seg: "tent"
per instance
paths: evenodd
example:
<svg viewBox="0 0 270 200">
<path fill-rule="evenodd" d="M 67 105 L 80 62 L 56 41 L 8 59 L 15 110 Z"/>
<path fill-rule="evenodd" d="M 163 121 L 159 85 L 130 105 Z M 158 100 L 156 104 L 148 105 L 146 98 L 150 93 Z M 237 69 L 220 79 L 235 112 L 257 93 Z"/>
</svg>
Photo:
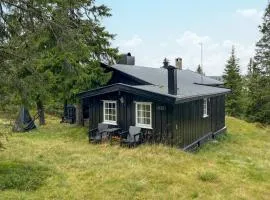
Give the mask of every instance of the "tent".
<svg viewBox="0 0 270 200">
<path fill-rule="evenodd" d="M 29 112 L 27 108 L 23 107 L 21 107 L 19 114 L 17 118 L 13 127 L 13 131 L 18 132 L 23 132 L 31 130 L 35 128 L 36 128 L 36 126 L 34 122 L 35 119 L 32 119 Z"/>
</svg>

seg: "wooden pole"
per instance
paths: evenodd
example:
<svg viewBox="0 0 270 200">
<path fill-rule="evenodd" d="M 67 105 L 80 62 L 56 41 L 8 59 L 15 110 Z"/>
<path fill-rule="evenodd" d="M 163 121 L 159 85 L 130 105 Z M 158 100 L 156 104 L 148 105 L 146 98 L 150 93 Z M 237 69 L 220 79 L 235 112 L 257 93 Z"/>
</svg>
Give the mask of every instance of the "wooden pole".
<svg viewBox="0 0 270 200">
<path fill-rule="evenodd" d="M 76 105 L 75 108 L 76 106 L 76 124 L 79 125 L 83 125 L 83 119 L 82 104 L 80 100 Z"/>
</svg>

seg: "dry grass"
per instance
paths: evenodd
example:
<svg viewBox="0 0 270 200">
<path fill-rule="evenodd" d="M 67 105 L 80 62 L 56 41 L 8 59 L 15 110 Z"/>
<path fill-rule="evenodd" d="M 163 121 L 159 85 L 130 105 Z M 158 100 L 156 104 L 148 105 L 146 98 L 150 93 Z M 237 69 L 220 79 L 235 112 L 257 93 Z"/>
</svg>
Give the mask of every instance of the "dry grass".
<svg viewBox="0 0 270 200">
<path fill-rule="evenodd" d="M 50 116 L 47 125 L 29 133 L 22 134 L 18 133 L 9 136 L 9 141 L 5 145 L 6 149 L 0 152 L 0 166 L 7 165 L 4 163 L 21 163 L 40 166 L 50 170 L 50 174 L 39 187 L 32 190 L 7 189 L 0 191 L 0 199 L 197 199 L 270 199 L 270 127 L 260 127 L 255 124 L 250 124 L 234 118 L 227 117 L 228 135 L 204 146 L 197 153 L 185 153 L 180 150 L 160 145 L 143 145 L 134 149 L 122 148 L 116 145 L 112 146 L 108 144 L 94 145 L 88 144 L 85 128 L 78 127 L 66 124 L 59 124 L 59 119 Z M 3 126 L 3 118 L 0 122 L 0 131 Z"/>
</svg>

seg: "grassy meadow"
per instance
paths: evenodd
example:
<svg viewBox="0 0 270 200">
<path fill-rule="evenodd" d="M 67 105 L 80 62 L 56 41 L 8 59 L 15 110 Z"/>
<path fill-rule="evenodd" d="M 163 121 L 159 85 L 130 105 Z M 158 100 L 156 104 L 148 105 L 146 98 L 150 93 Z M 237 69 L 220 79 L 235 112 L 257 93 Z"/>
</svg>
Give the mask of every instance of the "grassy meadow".
<svg viewBox="0 0 270 200">
<path fill-rule="evenodd" d="M 235 118 L 227 117 L 228 133 L 217 140 L 204 145 L 200 150 L 194 153 L 188 153 L 181 150 L 160 145 L 143 145 L 132 149 L 124 148 L 106 143 L 96 145 L 88 143 L 86 132 L 86 128 L 73 125 L 59 123 L 60 119 L 48 115 L 46 125 L 28 133 L 14 133 L 8 136 L 8 141 L 4 141 L 5 149 L 0 150 L 0 199 L 107 199 L 223 199 L 270 199 L 270 128 L 248 123 Z M 1 117 L 0 122 L 0 131 L 9 133 L 10 126 L 9 121 Z"/>
</svg>

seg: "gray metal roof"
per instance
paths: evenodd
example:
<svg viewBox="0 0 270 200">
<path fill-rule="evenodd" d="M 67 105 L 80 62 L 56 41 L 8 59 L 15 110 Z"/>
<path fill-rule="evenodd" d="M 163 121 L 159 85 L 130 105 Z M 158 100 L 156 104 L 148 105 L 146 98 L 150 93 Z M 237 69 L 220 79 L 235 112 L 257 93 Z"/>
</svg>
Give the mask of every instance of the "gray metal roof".
<svg viewBox="0 0 270 200">
<path fill-rule="evenodd" d="M 167 69 L 161 68 L 155 68 L 145 67 L 130 65 L 117 64 L 110 67 L 112 68 L 148 83 L 148 85 L 130 85 L 118 83 L 111 85 L 80 93 L 79 96 L 84 97 L 102 94 L 108 92 L 121 90 L 126 91 L 134 91 L 132 92 L 141 91 L 145 91 L 144 95 L 149 94 L 154 94 L 161 95 L 170 99 L 174 99 L 176 103 L 177 102 L 181 102 L 188 101 L 194 99 L 221 94 L 229 93 L 231 90 L 221 87 L 217 87 L 217 85 L 222 85 L 223 83 L 214 79 L 207 77 L 201 75 L 190 70 L 177 70 L 177 95 L 172 95 L 168 93 L 168 75 Z"/>
<path fill-rule="evenodd" d="M 223 76 L 208 76 L 209 78 L 217 80 L 223 82 L 224 80 Z"/>
<path fill-rule="evenodd" d="M 214 86 L 219 86 L 223 84 L 223 82 L 204 76 L 190 70 L 177 70 L 177 95 L 170 95 L 168 92 L 168 80 L 167 69 L 161 68 L 154 68 L 131 65 L 117 64 L 110 67 L 121 72 L 137 78 L 149 83 L 153 85 L 143 85 L 129 86 L 131 87 L 151 92 L 176 98 L 177 99 L 186 99 L 196 97 L 208 96 L 213 95 L 227 93 L 231 91 L 225 88 L 219 87 Z"/>
<path fill-rule="evenodd" d="M 103 94 L 110 92 L 122 91 L 126 92 L 135 93 L 146 97 L 147 95 L 153 98 L 154 96 L 153 95 L 159 95 L 159 100 L 164 102 L 167 101 L 171 103 L 179 103 L 192 100 L 193 99 L 201 99 L 199 98 L 214 96 L 230 92 L 230 90 L 228 89 L 216 87 L 201 85 L 196 84 L 185 86 L 178 88 L 178 90 L 177 95 L 174 95 L 168 94 L 168 90 L 167 87 L 163 86 L 149 85 L 130 85 L 121 83 L 117 83 L 115 84 L 109 85 L 80 93 L 77 95 L 81 98 L 85 98 L 98 95 Z M 163 96 L 165 98 L 160 98 Z"/>
<path fill-rule="evenodd" d="M 159 94 L 173 97 L 177 99 L 182 99 L 194 97 L 199 96 L 203 96 L 212 95 L 231 92 L 230 90 L 225 88 L 218 87 L 214 87 L 214 86 L 223 84 L 223 82 L 204 76 L 190 70 L 177 70 L 177 95 L 170 95 L 168 92 L 168 80 L 167 69 L 161 68 L 155 68 L 130 65 L 117 64 L 110 67 L 121 72 L 140 79 L 154 85 L 141 85 L 131 86 L 131 87 Z"/>
<path fill-rule="evenodd" d="M 168 87 L 164 86 L 147 85 L 143 85 L 131 86 L 131 87 L 144 90 L 146 91 L 155 93 L 172 97 L 176 98 L 178 100 L 183 99 L 187 99 L 195 97 L 211 96 L 212 95 L 221 94 L 230 92 L 230 90 L 225 88 L 221 88 L 217 87 L 209 86 L 194 84 L 189 84 L 187 85 L 181 85 L 177 90 L 177 95 L 172 95 L 168 94 Z"/>
<path fill-rule="evenodd" d="M 168 85 L 168 82 L 167 69 L 161 68 L 156 68 L 146 67 L 131 65 L 115 64 L 117 65 L 110 66 L 114 69 L 121 71 L 121 72 L 132 76 L 140 79 L 149 83 L 160 86 L 164 86 Z M 196 83 L 206 85 L 221 85 L 224 83 L 217 80 L 204 76 L 201 75 L 190 70 L 177 70 L 177 82 L 178 86 L 181 85 L 191 84 Z"/>
</svg>

